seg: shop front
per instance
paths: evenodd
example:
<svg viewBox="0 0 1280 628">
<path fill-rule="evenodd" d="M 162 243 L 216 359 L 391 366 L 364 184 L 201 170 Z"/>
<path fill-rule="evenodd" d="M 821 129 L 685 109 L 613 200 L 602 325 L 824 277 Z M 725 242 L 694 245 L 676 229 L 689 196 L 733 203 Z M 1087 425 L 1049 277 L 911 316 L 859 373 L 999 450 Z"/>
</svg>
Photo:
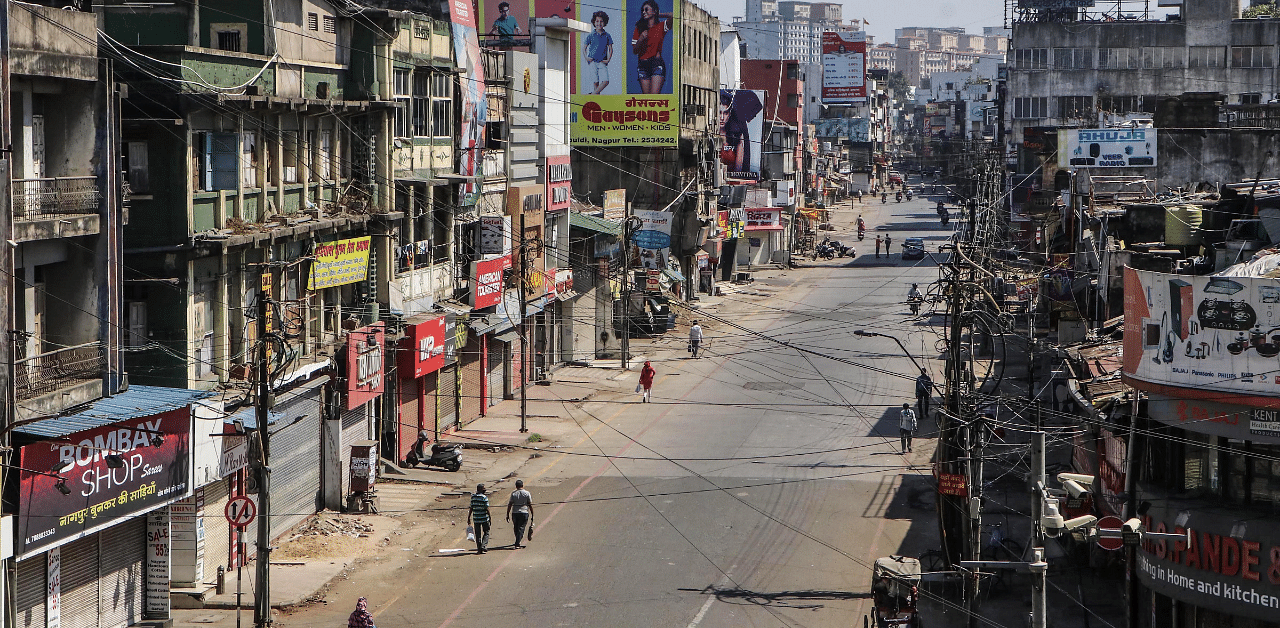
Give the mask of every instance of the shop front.
<svg viewBox="0 0 1280 628">
<path fill-rule="evenodd" d="M 737 250 L 737 260 L 739 265 L 765 265 L 775 262 L 775 253 L 780 251 L 785 253 L 784 228 L 781 210 L 776 208 L 746 208 L 745 213 L 746 247 L 739 243 Z"/>
<path fill-rule="evenodd" d="M 400 379 L 401 399 L 398 422 L 399 432 L 396 459 L 403 462 L 411 447 L 416 443 L 419 432 L 426 431 L 433 441 L 437 439 L 439 430 L 436 419 L 434 394 L 439 371 L 445 367 L 447 356 L 452 354 L 453 334 L 447 333 L 456 323 L 456 316 L 452 314 L 424 314 L 409 319 L 404 326 L 404 336 L 401 340 L 398 352 L 398 368 Z"/>
</svg>

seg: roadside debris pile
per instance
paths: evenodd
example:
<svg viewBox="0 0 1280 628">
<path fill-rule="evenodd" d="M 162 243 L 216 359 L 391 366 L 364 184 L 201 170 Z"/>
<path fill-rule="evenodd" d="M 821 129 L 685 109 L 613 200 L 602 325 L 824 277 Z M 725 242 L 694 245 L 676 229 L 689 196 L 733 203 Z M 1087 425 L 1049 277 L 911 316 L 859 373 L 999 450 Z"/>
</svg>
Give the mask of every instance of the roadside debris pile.
<svg viewBox="0 0 1280 628">
<path fill-rule="evenodd" d="M 302 537 L 327 536 L 344 536 L 354 538 L 367 538 L 375 531 L 373 526 L 357 518 L 321 514 L 307 522 L 290 537 L 289 542 Z"/>
</svg>

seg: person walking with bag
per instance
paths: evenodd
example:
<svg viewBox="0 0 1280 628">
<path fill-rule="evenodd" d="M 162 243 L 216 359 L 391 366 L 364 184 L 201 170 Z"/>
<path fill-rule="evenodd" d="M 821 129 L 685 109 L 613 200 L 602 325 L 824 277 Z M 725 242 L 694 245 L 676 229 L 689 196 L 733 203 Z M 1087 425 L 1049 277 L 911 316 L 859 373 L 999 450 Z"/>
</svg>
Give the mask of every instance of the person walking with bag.
<svg viewBox="0 0 1280 628">
<path fill-rule="evenodd" d="M 489 509 L 489 502 L 485 490 L 484 484 L 479 484 L 470 502 L 467 521 L 468 525 L 474 524 L 475 528 L 474 533 L 477 546 L 477 553 L 482 554 L 487 553 L 487 547 L 491 525 Z"/>
<path fill-rule="evenodd" d="M 920 374 L 916 379 L 915 393 L 917 401 L 917 407 L 919 418 L 927 419 L 929 416 L 931 399 L 933 392 L 933 383 L 931 378 L 926 370 L 921 367 Z"/>
<path fill-rule="evenodd" d="M 514 523 L 514 539 L 513 547 L 518 549 L 522 547 L 521 543 L 524 538 L 526 527 L 532 521 L 533 511 L 531 493 L 524 489 L 524 481 L 517 479 L 515 483 L 516 490 L 511 493 L 506 510 L 506 521 Z"/>
<path fill-rule="evenodd" d="M 915 412 L 912 410 L 909 403 L 903 403 L 900 416 L 900 426 L 901 454 L 912 453 L 912 440 L 914 431 L 917 429 L 917 420 Z"/>
<path fill-rule="evenodd" d="M 642 402 L 646 403 L 650 401 L 653 382 L 656 371 L 652 366 L 650 362 L 646 360 L 640 374 L 638 388 L 637 392 L 643 391 L 642 398 Z"/>
<path fill-rule="evenodd" d="M 698 321 L 694 320 L 690 330 L 690 339 L 689 350 L 691 353 L 693 358 L 697 358 L 700 346 L 703 340 L 703 331 Z"/>
</svg>

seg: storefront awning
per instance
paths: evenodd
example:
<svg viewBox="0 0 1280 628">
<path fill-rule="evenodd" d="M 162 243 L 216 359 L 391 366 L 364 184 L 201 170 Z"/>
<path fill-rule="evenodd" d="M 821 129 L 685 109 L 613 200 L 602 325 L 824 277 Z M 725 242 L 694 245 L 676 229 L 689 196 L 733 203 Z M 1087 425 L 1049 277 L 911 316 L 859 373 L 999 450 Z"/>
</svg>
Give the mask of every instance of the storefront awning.
<svg viewBox="0 0 1280 628">
<path fill-rule="evenodd" d="M 623 227 L 621 223 L 615 221 L 580 213 L 570 213 L 570 226 L 573 227 L 610 235 L 618 236 L 622 235 Z"/>
<path fill-rule="evenodd" d="M 37 437 L 43 439 L 60 437 L 133 419 L 158 415 L 188 406 L 198 400 L 214 395 L 214 392 L 175 388 L 133 385 L 125 392 L 90 403 L 75 414 L 47 419 L 14 428 L 15 432 Z"/>
<path fill-rule="evenodd" d="M 512 329 L 495 336 L 494 339 L 498 341 L 510 343 L 513 342 L 519 338 L 519 331 Z"/>
</svg>

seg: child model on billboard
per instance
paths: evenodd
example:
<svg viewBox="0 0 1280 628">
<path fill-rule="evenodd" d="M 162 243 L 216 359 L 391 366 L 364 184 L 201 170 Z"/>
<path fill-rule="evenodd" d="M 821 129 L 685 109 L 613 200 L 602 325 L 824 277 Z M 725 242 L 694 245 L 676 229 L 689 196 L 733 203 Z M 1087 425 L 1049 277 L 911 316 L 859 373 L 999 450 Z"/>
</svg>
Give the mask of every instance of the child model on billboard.
<svg viewBox="0 0 1280 628">
<path fill-rule="evenodd" d="M 584 55 L 587 67 L 587 79 L 593 82 L 591 94 L 601 94 L 610 83 L 609 66 L 613 56 L 613 48 L 614 44 L 612 36 L 605 30 L 609 22 L 609 15 L 603 11 L 595 11 L 592 18 L 593 31 L 585 37 L 584 48 Z"/>
<path fill-rule="evenodd" d="M 640 87 L 640 93 L 649 94 L 671 93 L 663 90 L 668 66 L 663 56 L 665 36 L 671 27 L 672 13 L 662 13 L 656 0 L 644 0 L 640 11 L 641 17 L 635 24 L 631 42 L 633 52 L 637 57 L 637 69 L 636 74 Z"/>
</svg>

